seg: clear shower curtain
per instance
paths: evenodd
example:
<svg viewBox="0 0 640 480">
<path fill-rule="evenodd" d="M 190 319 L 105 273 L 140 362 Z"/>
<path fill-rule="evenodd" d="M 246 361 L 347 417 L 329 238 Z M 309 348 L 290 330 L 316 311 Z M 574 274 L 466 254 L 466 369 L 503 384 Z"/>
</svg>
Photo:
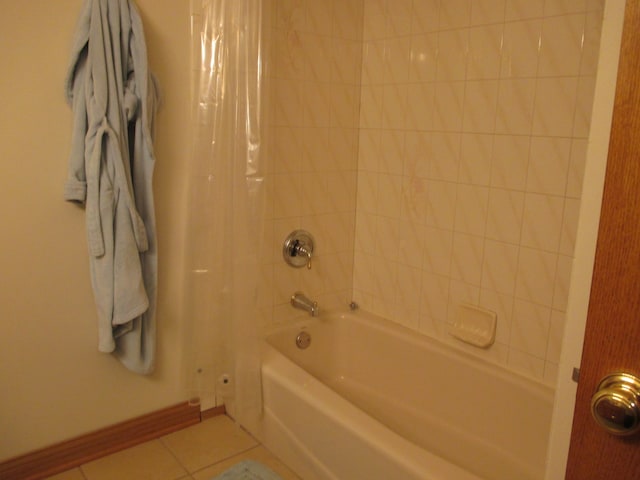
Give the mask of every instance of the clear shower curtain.
<svg viewBox="0 0 640 480">
<path fill-rule="evenodd" d="M 192 0 L 194 55 L 193 111 L 194 129 L 192 160 L 190 215 L 187 260 L 188 277 L 185 303 L 191 327 L 186 349 L 189 385 L 192 396 L 205 397 L 215 395 L 215 405 L 225 403 L 228 412 L 250 430 L 261 409 L 260 385 L 259 332 L 257 317 L 258 273 L 263 247 L 260 242 L 264 225 L 264 192 L 262 123 L 262 0 Z M 213 405 L 210 397 L 203 409 Z"/>
</svg>

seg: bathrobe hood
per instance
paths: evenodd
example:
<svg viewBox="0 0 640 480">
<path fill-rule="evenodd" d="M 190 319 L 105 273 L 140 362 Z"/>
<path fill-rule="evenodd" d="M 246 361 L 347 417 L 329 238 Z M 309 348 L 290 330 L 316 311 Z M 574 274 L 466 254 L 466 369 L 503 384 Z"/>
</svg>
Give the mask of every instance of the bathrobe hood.
<svg viewBox="0 0 640 480">
<path fill-rule="evenodd" d="M 153 372 L 155 362 L 155 305 L 157 278 L 157 259 L 152 181 L 154 164 L 153 131 L 158 96 L 156 83 L 148 68 L 146 47 L 141 19 L 133 0 L 85 0 L 74 37 L 71 59 L 65 85 L 67 99 L 73 110 L 73 126 L 69 170 L 64 193 L 66 200 L 85 204 L 88 247 L 91 278 L 98 315 L 98 350 L 115 354 L 130 370 L 145 374 Z"/>
</svg>

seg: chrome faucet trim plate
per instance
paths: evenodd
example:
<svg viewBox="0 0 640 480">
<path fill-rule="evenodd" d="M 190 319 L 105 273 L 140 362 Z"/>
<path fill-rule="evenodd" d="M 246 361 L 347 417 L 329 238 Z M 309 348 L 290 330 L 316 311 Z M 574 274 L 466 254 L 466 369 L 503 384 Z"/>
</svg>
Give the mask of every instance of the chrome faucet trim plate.
<svg viewBox="0 0 640 480">
<path fill-rule="evenodd" d="M 297 268 L 305 266 L 309 269 L 311 269 L 311 260 L 314 248 L 314 243 L 313 238 L 309 232 L 302 230 L 295 230 L 285 239 L 283 247 L 283 258 L 289 265 Z"/>
</svg>

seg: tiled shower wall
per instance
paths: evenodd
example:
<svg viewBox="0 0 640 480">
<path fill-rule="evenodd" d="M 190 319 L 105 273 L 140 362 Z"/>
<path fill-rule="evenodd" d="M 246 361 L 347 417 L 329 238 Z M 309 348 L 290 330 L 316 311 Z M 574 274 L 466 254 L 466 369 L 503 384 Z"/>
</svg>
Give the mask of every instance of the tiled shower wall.
<svg viewBox="0 0 640 480">
<path fill-rule="evenodd" d="M 301 289 L 324 309 L 355 300 L 364 308 L 550 383 L 555 380 L 565 313 L 595 75 L 603 0 L 265 0 L 266 129 L 262 139 L 267 171 L 264 180 L 267 207 L 264 237 L 255 243 L 268 249 L 260 266 L 259 315 L 263 327 L 277 325 L 302 314 L 287 303 L 292 293 Z M 445 331 L 459 302 L 469 302 L 498 312 L 497 340 L 492 348 L 482 351 L 453 340 Z M 316 247 L 312 269 L 293 269 L 282 261 L 281 247 L 286 234 L 301 227 L 315 235 Z M 204 236 L 203 251 L 214 233 Z M 193 194 L 205 203 L 207 195 Z"/>
<path fill-rule="evenodd" d="M 457 304 L 463 301 L 498 312 L 496 342 L 489 350 L 468 349 L 546 382 L 555 382 L 564 323 L 594 85 L 603 1 L 564 0 L 372 0 L 364 2 L 363 54 L 360 117 L 354 281 L 354 297 L 365 308 L 423 333 L 465 346 L 447 334 L 447 324 L 453 322 Z"/>
<path fill-rule="evenodd" d="M 271 246 L 262 268 L 260 299 L 263 325 L 271 325 L 281 323 L 304 313 L 291 307 L 289 300 L 294 291 L 302 291 L 325 309 L 350 302 L 352 297 L 353 259 L 357 174 L 357 149 L 359 116 L 363 4 L 361 0 L 271 0 L 264 3 L 270 37 L 266 42 L 268 90 L 268 128 L 264 141 L 267 146 L 267 218 L 264 244 Z M 282 255 L 282 245 L 288 233 L 300 228 L 307 230 L 316 238 L 312 269 L 296 269 L 285 264 Z"/>
</svg>

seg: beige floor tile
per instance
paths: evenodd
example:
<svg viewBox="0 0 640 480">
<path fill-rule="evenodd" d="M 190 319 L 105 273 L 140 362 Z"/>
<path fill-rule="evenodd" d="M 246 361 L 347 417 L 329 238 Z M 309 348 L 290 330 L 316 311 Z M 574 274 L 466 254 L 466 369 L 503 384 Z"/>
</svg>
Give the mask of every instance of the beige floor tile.
<svg viewBox="0 0 640 480">
<path fill-rule="evenodd" d="M 243 452 L 257 445 L 257 441 L 239 427 L 227 416 L 217 416 L 190 427 L 162 437 L 162 442 L 170 449 L 185 468 L 192 473 Z"/>
<path fill-rule="evenodd" d="M 69 470 L 53 476 L 47 478 L 46 480 L 86 480 L 79 468 Z"/>
<path fill-rule="evenodd" d="M 243 453 L 204 469 L 192 475 L 195 480 L 208 480 L 222 473 L 234 465 L 243 460 L 253 460 L 261 463 L 279 475 L 285 480 L 300 480 L 300 478 L 266 449 L 261 445 Z"/>
<path fill-rule="evenodd" d="M 185 477 L 188 473 L 179 463 L 169 450 L 167 450 L 159 440 L 154 440 L 82 465 L 81 469 L 87 480 L 175 480 Z"/>
</svg>

